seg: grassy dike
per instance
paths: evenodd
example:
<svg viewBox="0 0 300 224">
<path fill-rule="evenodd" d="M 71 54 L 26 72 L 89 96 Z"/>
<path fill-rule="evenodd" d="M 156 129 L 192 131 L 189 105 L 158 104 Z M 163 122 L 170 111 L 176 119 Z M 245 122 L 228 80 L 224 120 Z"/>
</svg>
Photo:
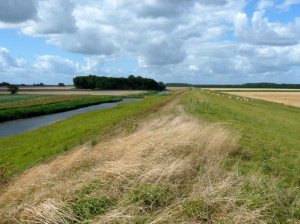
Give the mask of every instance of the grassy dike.
<svg viewBox="0 0 300 224">
<path fill-rule="evenodd" d="M 245 182 L 241 189 L 247 199 L 252 201 L 251 204 L 252 208 L 258 208 L 271 204 L 271 208 L 268 215 L 273 221 L 269 223 L 294 223 L 289 221 L 289 218 L 296 217 L 296 220 L 300 220 L 300 113 L 300 109 L 298 108 L 260 100 L 246 101 L 241 101 L 234 98 L 230 99 L 226 94 L 214 95 L 210 92 L 197 89 L 193 89 L 187 93 L 181 103 L 190 114 L 204 121 L 218 123 L 241 136 L 240 137 L 237 150 L 231 153 L 226 166 L 228 171 L 236 170 L 241 175 L 255 180 L 257 184 Z"/>
<path fill-rule="evenodd" d="M 0 139 L 0 143 L 1 147 L 0 152 L 0 163 L 4 163 L 8 161 L 12 162 L 15 168 L 14 172 L 20 172 L 33 165 L 46 160 L 79 144 L 81 144 L 93 138 L 112 125 L 122 119 L 148 109 L 165 100 L 169 96 L 156 96 L 154 97 L 148 97 L 142 101 L 138 102 L 128 103 L 121 104 L 114 108 L 94 111 L 74 116 L 65 120 L 56 123 L 36 130 Z"/>
</svg>

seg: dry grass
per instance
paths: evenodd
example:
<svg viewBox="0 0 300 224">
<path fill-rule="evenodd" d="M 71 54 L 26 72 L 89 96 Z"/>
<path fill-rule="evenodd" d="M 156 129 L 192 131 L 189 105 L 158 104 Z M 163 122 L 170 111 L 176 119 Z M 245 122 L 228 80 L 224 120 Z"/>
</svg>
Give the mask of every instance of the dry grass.
<svg viewBox="0 0 300 224">
<path fill-rule="evenodd" d="M 300 107 L 300 92 L 226 92 L 229 94 L 245 97 L 274 102 L 297 107 Z"/>
<path fill-rule="evenodd" d="M 74 223 L 79 222 L 70 206 L 79 197 L 90 198 L 109 197 L 115 200 L 112 206 L 101 215 L 96 218 L 92 223 L 223 223 L 266 223 L 263 216 L 264 212 L 268 209 L 268 204 L 260 208 L 248 209 L 249 202 L 242 197 L 241 186 L 248 181 L 260 186 L 260 180 L 256 178 L 252 180 L 246 180 L 242 178 L 235 172 L 225 172 L 223 166 L 229 154 L 235 149 L 237 137 L 217 124 L 202 123 L 194 118 L 185 115 L 182 108 L 175 107 L 176 103 L 172 102 L 155 116 L 135 125 L 135 128 L 128 132 L 127 125 L 119 128 L 124 130 L 117 136 L 112 134 L 110 139 L 101 142 L 93 147 L 89 145 L 77 148 L 65 155 L 61 155 L 49 163 L 36 166 L 26 172 L 8 186 L 5 192 L 0 195 L 0 219 L 5 220 L 1 223 Z"/>
</svg>

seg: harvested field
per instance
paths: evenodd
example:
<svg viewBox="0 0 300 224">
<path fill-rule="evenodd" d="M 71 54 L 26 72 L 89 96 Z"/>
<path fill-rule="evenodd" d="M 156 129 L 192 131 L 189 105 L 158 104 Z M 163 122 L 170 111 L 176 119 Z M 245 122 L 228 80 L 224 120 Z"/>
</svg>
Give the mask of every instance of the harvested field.
<svg viewBox="0 0 300 224">
<path fill-rule="evenodd" d="M 230 94 L 245 97 L 268 101 L 277 103 L 281 103 L 287 105 L 298 107 L 300 107 L 300 92 L 223 92 Z"/>
<path fill-rule="evenodd" d="M 282 92 L 287 91 L 300 91 L 300 89 L 283 89 L 277 88 L 279 89 L 273 88 L 201 88 L 203 89 L 215 91 L 222 90 L 227 91 L 225 90 L 233 91 L 231 90 L 244 91 L 261 91 L 259 90 L 264 91 L 284 91 Z"/>
</svg>

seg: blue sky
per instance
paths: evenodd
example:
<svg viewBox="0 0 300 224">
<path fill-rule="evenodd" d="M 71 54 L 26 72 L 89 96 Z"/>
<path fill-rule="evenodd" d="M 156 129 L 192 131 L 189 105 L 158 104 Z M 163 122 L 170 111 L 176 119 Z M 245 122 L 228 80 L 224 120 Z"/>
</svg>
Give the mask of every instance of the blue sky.
<svg viewBox="0 0 300 224">
<path fill-rule="evenodd" d="M 60 82 L 71 84 L 74 76 L 93 74 L 118 77 L 125 77 L 131 74 L 140 75 L 164 82 L 183 82 L 197 84 L 237 84 L 254 82 L 300 83 L 300 0 L 147 0 L 143 1 L 127 0 L 90 0 L 86 1 L 74 0 L 11 0 L 0 2 L 0 82 L 33 84 L 34 83 L 56 84 Z"/>
</svg>

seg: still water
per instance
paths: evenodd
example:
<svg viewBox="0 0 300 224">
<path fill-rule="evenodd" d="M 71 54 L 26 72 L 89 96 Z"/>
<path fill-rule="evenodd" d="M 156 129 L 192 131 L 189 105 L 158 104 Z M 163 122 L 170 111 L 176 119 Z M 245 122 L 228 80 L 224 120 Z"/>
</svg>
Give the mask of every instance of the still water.
<svg viewBox="0 0 300 224">
<path fill-rule="evenodd" d="M 75 115 L 91 111 L 105 109 L 114 107 L 120 103 L 124 103 L 138 101 L 142 100 L 143 99 L 131 98 L 126 98 L 121 101 L 112 103 L 107 103 L 96 105 L 90 106 L 69 111 L 63 112 L 47 115 L 38 116 L 30 118 L 21 119 L 9 121 L 4 122 L 0 123 L 0 138 L 1 138 L 21 133 L 33 130 L 53 123 L 67 118 Z"/>
</svg>

